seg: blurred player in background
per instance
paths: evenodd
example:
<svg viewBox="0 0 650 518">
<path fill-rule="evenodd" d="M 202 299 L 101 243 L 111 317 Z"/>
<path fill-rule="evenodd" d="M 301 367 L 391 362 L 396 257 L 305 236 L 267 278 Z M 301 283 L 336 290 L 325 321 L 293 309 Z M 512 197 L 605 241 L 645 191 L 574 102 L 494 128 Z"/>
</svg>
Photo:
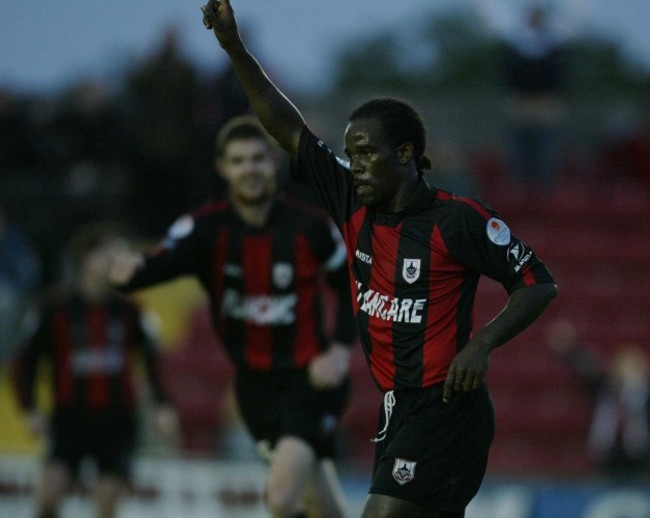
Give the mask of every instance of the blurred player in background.
<svg viewBox="0 0 650 518">
<path fill-rule="evenodd" d="M 15 363 L 15 382 L 20 404 L 26 413 L 29 429 L 38 436 L 48 439 L 48 451 L 37 494 L 37 516 L 42 518 L 58 516 L 58 509 L 71 484 L 78 478 L 80 465 L 85 458 L 93 459 L 99 473 L 95 488 L 97 517 L 114 517 L 120 499 L 127 491 L 131 473 L 131 465 L 138 435 L 136 409 L 137 399 L 136 354 L 142 357 L 157 406 L 156 423 L 164 435 L 173 438 L 177 427 L 176 414 L 169 405 L 158 374 L 156 345 L 151 330 L 139 308 L 112 290 L 108 278 L 112 256 L 125 247 L 126 242 L 118 231 L 107 225 L 97 224 L 83 228 L 72 238 L 69 249 L 72 261 L 73 283 L 50 294 L 38 310 L 26 318 L 29 337 L 19 351 Z M 49 419 L 38 407 L 35 388 L 42 361 L 47 359 L 51 364 L 53 411 Z"/>
<path fill-rule="evenodd" d="M 321 211 L 284 197 L 277 192 L 276 148 L 257 120 L 251 117 L 235 118 L 223 127 L 218 137 L 216 166 L 228 186 L 228 199 L 204 206 L 176 220 L 165 238 L 145 256 L 124 253 L 113 266 L 113 283 L 125 290 L 139 289 L 183 275 L 196 275 L 209 297 L 214 328 L 237 370 L 235 392 L 239 410 L 262 455 L 271 462 L 266 491 L 267 506 L 274 517 L 342 517 L 343 502 L 333 461 L 337 424 L 348 400 L 350 348 L 355 338 L 344 246 L 337 230 Z M 332 337 L 326 337 L 323 327 L 320 286 L 324 271 L 338 298 L 336 326 Z"/>
<path fill-rule="evenodd" d="M 625 342 L 611 346 L 612 357 L 608 361 L 604 360 L 594 347 L 582 342 L 574 325 L 567 318 L 559 318 L 546 325 L 545 344 L 570 366 L 580 380 L 593 405 L 589 434 L 586 442 L 590 457 L 601 472 L 615 480 L 624 480 L 629 477 L 650 476 L 650 357 L 642 347 L 635 343 Z"/>
<path fill-rule="evenodd" d="M 494 432 L 493 408 L 484 380 L 491 351 L 516 335 L 537 319 L 558 289 L 547 269 L 526 244 L 515 237 L 496 212 L 475 200 L 461 197 L 428 185 L 421 176 L 432 164 L 426 155 L 426 133 L 421 118 L 407 103 L 393 99 L 372 99 L 352 112 L 344 137 L 349 162 L 338 158 L 324 143 L 311 133 L 299 111 L 274 85 L 241 40 L 230 1 L 209 1 L 203 8 L 203 23 L 213 32 L 231 60 L 255 112 L 268 131 L 293 158 L 292 178 L 311 187 L 345 236 L 355 312 L 364 350 L 375 382 L 385 394 L 378 434 L 372 485 L 363 513 L 363 517 L 459 518 L 481 485 Z M 509 302 L 491 322 L 474 333 L 472 329 L 474 298 L 481 274 L 499 281 L 509 293 Z"/>
</svg>

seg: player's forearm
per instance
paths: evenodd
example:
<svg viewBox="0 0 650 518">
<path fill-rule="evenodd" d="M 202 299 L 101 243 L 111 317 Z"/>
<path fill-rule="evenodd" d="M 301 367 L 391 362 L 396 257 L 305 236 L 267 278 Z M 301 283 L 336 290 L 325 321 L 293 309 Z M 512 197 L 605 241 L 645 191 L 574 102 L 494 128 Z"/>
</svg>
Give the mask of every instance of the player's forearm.
<svg viewBox="0 0 650 518">
<path fill-rule="evenodd" d="M 498 316 L 475 334 L 471 341 L 473 346 L 477 346 L 489 351 L 505 343 L 524 330 L 538 318 L 557 293 L 557 285 L 548 283 L 535 285 L 517 289 L 511 295 L 506 306 Z"/>
<path fill-rule="evenodd" d="M 288 152 L 293 156 L 297 154 L 300 136 L 305 123 L 300 113 L 292 103 L 275 85 L 266 74 L 256 59 L 248 52 L 243 43 L 239 42 L 225 48 L 232 62 L 241 84 L 259 120 L 273 138 Z"/>
<path fill-rule="evenodd" d="M 176 263 L 172 258 L 165 255 L 143 258 L 143 262 L 134 270 L 128 278 L 118 282 L 112 279 L 113 288 L 124 293 L 128 293 L 152 286 L 157 284 L 171 280 L 183 274 Z"/>
</svg>

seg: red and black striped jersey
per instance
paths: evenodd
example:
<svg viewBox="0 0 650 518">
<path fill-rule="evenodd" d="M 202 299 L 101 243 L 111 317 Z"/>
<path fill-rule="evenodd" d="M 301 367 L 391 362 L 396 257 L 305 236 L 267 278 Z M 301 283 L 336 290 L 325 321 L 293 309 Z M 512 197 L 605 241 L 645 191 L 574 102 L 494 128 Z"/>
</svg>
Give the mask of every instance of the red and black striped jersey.
<svg viewBox="0 0 650 518">
<path fill-rule="evenodd" d="M 140 356 L 144 361 L 154 397 L 160 402 L 166 401 L 166 396 L 162 387 L 157 366 L 157 352 L 156 343 L 138 307 L 120 295 L 109 294 L 102 302 L 88 303 L 76 292 L 62 294 L 44 304 L 39 313 L 31 313 L 27 319 L 30 335 L 16 356 L 14 378 L 20 403 L 24 409 L 35 408 L 35 382 L 41 360 L 48 361 L 51 365 L 54 404 L 57 409 L 69 409 L 94 412 L 133 411 L 137 402 L 135 372 L 136 357 Z"/>
<path fill-rule="evenodd" d="M 480 276 L 485 275 L 501 283 L 509 293 L 521 286 L 554 282 L 552 276 L 530 247 L 511 233 L 507 225 L 496 212 L 476 200 L 455 195 L 428 185 L 423 179 L 408 207 L 399 213 L 383 213 L 364 206 L 357 200 L 348 163 L 338 157 L 305 127 L 301 138 L 299 155 L 292 171 L 293 179 L 309 185 L 317 194 L 344 236 L 352 285 L 353 305 L 363 347 L 374 379 L 382 391 L 418 389 L 444 381 L 453 358 L 471 337 L 473 322 L 473 305 Z"/>
<path fill-rule="evenodd" d="M 133 290 L 184 275 L 191 275 L 198 278 L 209 298 L 212 318 L 217 335 L 236 366 L 261 371 L 302 369 L 328 346 L 324 325 L 322 299 L 322 281 L 325 276 L 338 293 L 338 317 L 333 339 L 351 345 L 355 336 L 345 259 L 345 249 L 340 234 L 323 211 L 285 198 L 275 200 L 266 224 L 258 228 L 246 224 L 227 200 L 212 203 L 178 219 L 169 229 L 166 238 L 149 253 L 144 265 L 124 289 Z"/>
</svg>

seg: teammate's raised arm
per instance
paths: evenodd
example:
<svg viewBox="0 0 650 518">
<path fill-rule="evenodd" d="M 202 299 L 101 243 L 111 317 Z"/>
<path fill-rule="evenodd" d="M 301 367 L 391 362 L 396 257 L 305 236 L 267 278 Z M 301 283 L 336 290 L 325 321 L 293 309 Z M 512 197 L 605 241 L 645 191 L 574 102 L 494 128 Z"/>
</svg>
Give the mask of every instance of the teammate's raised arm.
<svg viewBox="0 0 650 518">
<path fill-rule="evenodd" d="M 229 0 L 210 0 L 201 9 L 203 13 L 203 22 L 206 28 L 213 31 L 220 45 L 226 52 L 231 60 L 245 92 L 258 118 L 272 137 L 288 152 L 293 156 L 297 155 L 300 136 L 305 123 L 300 113 L 287 97 L 279 90 L 266 74 L 257 60 L 247 49 L 239 33 L 234 13 Z"/>
</svg>

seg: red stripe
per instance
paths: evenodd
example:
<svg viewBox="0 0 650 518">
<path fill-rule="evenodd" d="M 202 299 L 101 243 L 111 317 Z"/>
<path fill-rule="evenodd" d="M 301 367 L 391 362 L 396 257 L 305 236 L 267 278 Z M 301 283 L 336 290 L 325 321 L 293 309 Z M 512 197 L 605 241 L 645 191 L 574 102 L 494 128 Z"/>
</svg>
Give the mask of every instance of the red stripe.
<svg viewBox="0 0 650 518">
<path fill-rule="evenodd" d="M 72 359 L 72 345 L 71 328 L 69 320 L 69 315 L 65 309 L 61 309 L 56 314 L 54 318 L 54 327 L 56 343 L 56 358 L 55 400 L 57 406 L 68 406 L 72 401 L 73 386 Z"/>
<path fill-rule="evenodd" d="M 372 241 L 373 266 L 371 272 L 370 289 L 376 291 L 381 296 L 394 297 L 394 283 L 398 259 L 398 254 L 400 239 L 401 224 L 396 227 L 376 226 Z M 368 331 L 372 345 L 372 349 L 370 357 L 370 367 L 375 378 L 383 390 L 391 390 L 394 386 L 395 365 L 394 360 L 394 349 L 392 327 L 392 321 L 382 319 L 377 317 L 369 316 L 368 321 Z"/>
<path fill-rule="evenodd" d="M 319 324 L 316 317 L 316 303 L 319 292 L 319 264 L 306 238 L 302 235 L 297 235 L 295 242 L 295 252 L 297 259 L 295 269 L 296 293 L 297 297 L 296 314 L 296 334 L 293 351 L 295 367 L 302 367 L 308 364 L 320 351 L 320 344 L 318 338 Z"/>
<path fill-rule="evenodd" d="M 537 281 L 534 276 L 531 269 L 530 264 L 526 264 L 522 271 L 523 281 L 524 279 L 524 284 L 528 286 L 537 284 Z"/>
<path fill-rule="evenodd" d="M 465 203 L 470 206 L 487 220 L 494 217 L 486 208 L 479 203 L 472 199 L 461 196 L 451 194 L 447 192 L 443 191 L 437 191 L 436 196 L 439 199 L 443 201 L 449 201 L 453 200 Z"/>
<path fill-rule="evenodd" d="M 107 324 L 107 315 L 102 307 L 95 306 L 90 308 L 86 316 L 87 321 L 88 345 L 91 352 L 95 352 L 101 357 L 105 355 L 108 349 Z M 88 381 L 88 394 L 89 406 L 94 409 L 101 409 L 106 407 L 108 402 L 108 379 L 104 370 L 100 368 L 98 372 L 93 372 Z"/>
<path fill-rule="evenodd" d="M 464 270 L 462 266 L 448 261 L 448 251 L 440 232 L 439 228 L 436 224 L 432 233 L 430 263 L 432 271 L 443 263 L 448 278 L 442 280 L 438 277 L 430 282 L 427 321 L 424 340 L 423 357 L 424 367 L 423 386 L 428 386 L 445 380 L 450 364 L 456 353 L 457 321 L 463 278 L 458 274 Z"/>
<path fill-rule="evenodd" d="M 191 217 L 198 218 L 206 216 L 214 212 L 222 212 L 226 210 L 229 206 L 229 202 L 222 200 L 217 200 L 219 201 L 212 202 L 198 208 L 191 213 Z"/>
<path fill-rule="evenodd" d="M 271 247 L 272 237 L 270 233 L 260 236 L 248 236 L 243 239 L 243 264 L 245 291 L 247 297 L 266 296 L 271 292 Z M 268 325 L 258 325 L 248 320 L 245 323 L 245 357 L 248 365 L 256 369 L 269 369 L 272 365 L 272 328 Z"/>
</svg>

